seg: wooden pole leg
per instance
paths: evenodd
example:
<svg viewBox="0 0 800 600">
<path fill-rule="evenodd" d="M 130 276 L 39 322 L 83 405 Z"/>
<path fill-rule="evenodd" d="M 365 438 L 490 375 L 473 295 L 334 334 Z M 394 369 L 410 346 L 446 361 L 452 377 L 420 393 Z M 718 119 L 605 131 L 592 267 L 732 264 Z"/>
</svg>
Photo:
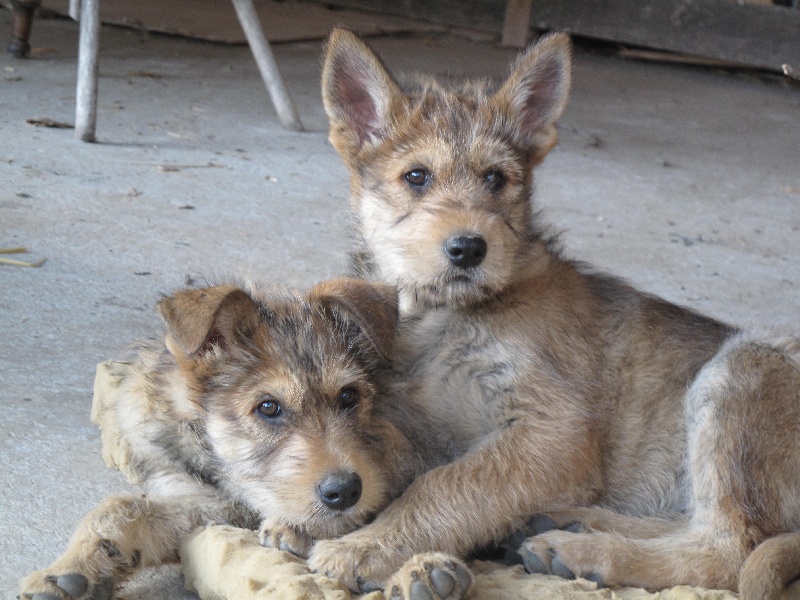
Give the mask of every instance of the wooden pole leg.
<svg viewBox="0 0 800 600">
<path fill-rule="evenodd" d="M 289 96 L 279 71 L 270 47 L 262 28 L 252 0 L 233 0 L 233 4 L 246 37 L 279 118 L 284 127 L 291 130 L 302 131 L 303 127 L 296 109 Z"/>
<path fill-rule="evenodd" d="M 526 46 L 530 30 L 530 25 L 532 6 L 533 0 L 507 0 L 506 10 L 504 20 L 501 42 L 502 46 L 519 48 L 523 48 Z"/>
<path fill-rule="evenodd" d="M 76 94 L 76 110 L 75 125 L 76 137 L 86 142 L 95 142 L 97 106 L 99 35 L 100 27 L 100 13 L 99 0 L 81 0 L 80 13 L 79 48 Z"/>
<path fill-rule="evenodd" d="M 12 0 L 12 40 L 8 46 L 7 51 L 16 58 L 25 58 L 29 56 L 31 47 L 29 42 L 32 28 L 35 11 L 41 3 L 41 0 Z"/>
</svg>

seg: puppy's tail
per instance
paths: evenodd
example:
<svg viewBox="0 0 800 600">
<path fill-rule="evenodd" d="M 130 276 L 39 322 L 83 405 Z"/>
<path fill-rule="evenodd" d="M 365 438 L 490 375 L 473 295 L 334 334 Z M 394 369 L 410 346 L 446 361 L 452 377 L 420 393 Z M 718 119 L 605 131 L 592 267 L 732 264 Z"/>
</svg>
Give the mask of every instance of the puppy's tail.
<svg viewBox="0 0 800 600">
<path fill-rule="evenodd" d="M 741 570 L 739 578 L 739 592 L 741 600 L 776 600 L 780 598 L 785 587 L 794 580 L 800 578 L 800 531 L 795 531 L 769 538 L 756 547 L 746 560 Z"/>
</svg>

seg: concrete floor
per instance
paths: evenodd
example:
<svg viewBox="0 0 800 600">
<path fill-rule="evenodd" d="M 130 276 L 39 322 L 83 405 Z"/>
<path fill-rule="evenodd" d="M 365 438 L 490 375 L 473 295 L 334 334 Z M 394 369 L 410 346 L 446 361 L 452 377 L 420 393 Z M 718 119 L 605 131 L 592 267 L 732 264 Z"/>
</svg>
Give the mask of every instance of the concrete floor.
<svg viewBox="0 0 800 600">
<path fill-rule="evenodd" d="M 348 236 L 346 173 L 326 139 L 326 122 L 319 96 L 319 43 L 301 43 L 276 46 L 277 58 L 309 133 L 289 133 L 279 126 L 247 48 L 221 46 L 104 27 L 102 37 L 98 144 L 79 143 L 71 130 L 37 128 L 25 123 L 27 118 L 73 119 L 76 25 L 70 21 L 37 21 L 32 44 L 46 49 L 27 62 L 0 55 L 0 247 L 27 246 L 31 259 L 48 259 L 39 269 L 0 266 L 0 507 L 0 598 L 15 598 L 17 580 L 28 571 L 48 565 L 64 547 L 79 518 L 106 495 L 127 489 L 121 477 L 103 466 L 98 432 L 88 419 L 95 363 L 119 354 L 130 341 L 159 332 L 159 320 L 152 308 L 159 295 L 198 277 L 233 274 L 303 286 L 344 270 Z M 738 324 L 800 326 L 800 89 L 777 81 L 689 68 L 636 63 L 579 49 L 576 56 L 574 94 L 561 128 L 562 141 L 538 172 L 537 201 L 563 233 L 570 254 L 626 277 L 648 290 Z M 455 36 L 374 39 L 390 67 L 446 74 L 502 76 L 515 52 Z M 193 597 L 181 590 L 179 572 L 173 568 L 138 579 L 121 592 L 122 598 L 155 600 Z M 0 31 L 9 31 L 9 13 L 0 9 Z"/>
</svg>

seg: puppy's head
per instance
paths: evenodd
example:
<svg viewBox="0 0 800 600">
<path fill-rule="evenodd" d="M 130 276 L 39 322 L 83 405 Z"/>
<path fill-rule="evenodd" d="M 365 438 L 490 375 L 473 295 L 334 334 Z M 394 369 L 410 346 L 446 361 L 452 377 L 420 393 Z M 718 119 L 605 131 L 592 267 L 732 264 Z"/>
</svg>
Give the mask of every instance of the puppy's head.
<svg viewBox="0 0 800 600">
<path fill-rule="evenodd" d="M 330 139 L 349 168 L 354 211 L 361 228 L 367 257 L 383 279 L 398 285 L 403 301 L 412 298 L 425 304 L 473 305 L 497 294 L 514 282 L 531 242 L 542 235 L 536 230 L 530 200 L 533 169 L 557 143 L 556 123 L 564 109 L 569 91 L 571 63 L 569 38 L 563 34 L 549 35 L 520 55 L 509 77 L 498 87 L 483 81 L 448 87 L 430 79 L 404 90 L 360 39 L 342 28 L 332 33 L 327 49 L 322 76 L 323 101 L 330 120 Z"/>
<path fill-rule="evenodd" d="M 377 376 L 391 354 L 397 318 L 396 291 L 388 286 L 373 286 L 357 280 L 335 280 L 316 286 L 308 295 L 273 294 L 227 286 L 182 291 L 161 301 L 158 307 L 169 328 L 167 343 L 188 383 L 194 401 L 203 417 L 208 443 L 226 482 L 230 482 L 233 492 L 265 519 L 291 526 L 316 539 L 339 536 L 364 524 L 390 501 L 397 484 L 396 457 L 407 451 L 407 441 L 376 407 L 381 391 Z"/>
</svg>

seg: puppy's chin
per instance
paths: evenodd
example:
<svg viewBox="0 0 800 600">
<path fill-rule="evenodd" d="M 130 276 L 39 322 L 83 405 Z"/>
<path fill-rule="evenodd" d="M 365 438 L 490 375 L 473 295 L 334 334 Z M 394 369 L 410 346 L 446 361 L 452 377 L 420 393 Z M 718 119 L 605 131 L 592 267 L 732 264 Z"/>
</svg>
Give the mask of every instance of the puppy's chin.
<svg viewBox="0 0 800 600">
<path fill-rule="evenodd" d="M 374 516 L 373 514 L 358 510 L 348 511 L 343 512 L 327 511 L 315 514 L 315 516 L 307 520 L 301 525 L 313 539 L 317 540 L 338 538 L 364 526 L 373 520 Z"/>
<path fill-rule="evenodd" d="M 498 296 L 502 290 L 502 286 L 496 281 L 491 281 L 484 271 L 480 269 L 471 269 L 467 270 L 454 268 L 448 270 L 432 281 L 425 282 L 403 281 L 399 283 L 401 298 L 410 306 L 421 308 L 440 308 L 467 309 L 476 307 Z"/>
</svg>

